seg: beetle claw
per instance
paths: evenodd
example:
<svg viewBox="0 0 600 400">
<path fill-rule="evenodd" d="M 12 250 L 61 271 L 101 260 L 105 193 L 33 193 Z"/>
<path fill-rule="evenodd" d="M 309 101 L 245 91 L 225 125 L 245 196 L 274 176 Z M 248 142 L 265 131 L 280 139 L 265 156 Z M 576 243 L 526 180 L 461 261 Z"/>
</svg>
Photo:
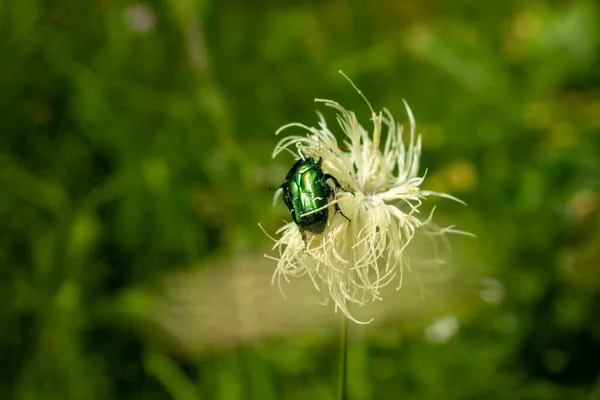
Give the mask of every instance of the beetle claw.
<svg viewBox="0 0 600 400">
<path fill-rule="evenodd" d="M 337 203 L 335 205 L 336 214 L 338 211 L 344 218 L 348 220 L 348 222 L 352 222 L 351 221 L 342 211 Z"/>
</svg>

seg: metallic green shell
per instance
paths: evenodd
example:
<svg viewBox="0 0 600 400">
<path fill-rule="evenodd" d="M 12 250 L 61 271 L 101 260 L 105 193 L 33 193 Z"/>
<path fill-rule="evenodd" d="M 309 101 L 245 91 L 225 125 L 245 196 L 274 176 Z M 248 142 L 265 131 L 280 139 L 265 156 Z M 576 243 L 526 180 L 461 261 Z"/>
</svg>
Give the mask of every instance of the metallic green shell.
<svg viewBox="0 0 600 400">
<path fill-rule="evenodd" d="M 302 229 L 315 234 L 322 233 L 327 224 L 328 214 L 328 209 L 326 208 L 309 215 L 301 215 L 310 212 L 325 206 L 328 202 L 328 198 L 332 193 L 332 189 L 325 183 L 323 171 L 320 166 L 321 158 L 315 162 L 311 157 L 304 160 L 298 160 L 292 167 L 288 173 L 284 182 L 281 186 L 284 193 L 284 201 L 290 210 L 295 223 Z"/>
</svg>

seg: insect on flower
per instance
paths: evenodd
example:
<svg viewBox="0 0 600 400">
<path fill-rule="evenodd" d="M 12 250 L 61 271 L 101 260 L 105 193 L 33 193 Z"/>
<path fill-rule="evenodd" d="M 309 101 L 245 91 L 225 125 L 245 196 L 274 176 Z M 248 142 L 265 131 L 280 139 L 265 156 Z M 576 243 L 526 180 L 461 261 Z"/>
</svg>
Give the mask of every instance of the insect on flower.
<svg viewBox="0 0 600 400">
<path fill-rule="evenodd" d="M 283 125 L 275 134 L 292 127 L 298 127 L 307 131 L 307 135 L 294 135 L 283 138 L 274 148 L 273 157 L 286 150 L 301 159 L 293 166 L 277 194 L 283 190 L 286 204 L 292 213 L 293 221 L 287 223 L 277 231 L 278 238 L 272 238 L 277 256 L 266 256 L 278 262 L 273 278 L 280 284 L 282 279 L 308 275 L 316 288 L 323 294 L 325 301 L 333 300 L 335 308 L 357 323 L 349 308 L 350 304 L 361 306 L 382 298 L 379 290 L 394 281 L 401 288 L 404 268 L 411 268 L 406 249 L 417 234 L 430 237 L 434 242 L 448 233 L 469 234 L 450 227 L 440 227 L 432 221 L 433 211 L 427 216 L 421 217 L 420 206 L 432 195 L 461 202 L 451 195 L 420 189 L 425 177 L 419 175 L 421 148 L 421 137 L 415 133 L 416 127 L 413 115 L 408 105 L 404 102 L 409 122 L 409 140 L 404 141 L 404 127 L 396 122 L 388 110 L 376 113 L 369 102 L 350 80 L 344 76 L 363 98 L 371 111 L 372 133 L 362 126 L 354 113 L 332 100 L 315 99 L 337 112 L 337 122 L 345 137 L 340 144 L 320 113 L 317 128 L 298 123 Z M 324 182 L 332 177 L 336 187 L 345 189 L 336 193 Z M 332 217 L 326 210 L 333 204 L 338 211 Z M 442 262 L 434 248 L 432 252 L 434 261 Z M 304 230 L 315 234 L 307 239 Z"/>
<path fill-rule="evenodd" d="M 285 204 L 290 211 L 294 221 L 298 227 L 303 241 L 307 247 L 307 240 L 305 231 L 315 234 L 319 234 L 323 232 L 327 224 L 329 215 L 328 208 L 329 199 L 335 195 L 334 190 L 325 182 L 330 179 L 335 184 L 336 188 L 347 192 L 333 175 L 324 173 L 321 167 L 322 157 L 315 160 L 310 157 L 298 160 L 291 168 L 284 181 L 279 188 L 283 190 Z M 334 209 L 350 222 L 349 218 L 345 216 L 336 202 Z"/>
</svg>

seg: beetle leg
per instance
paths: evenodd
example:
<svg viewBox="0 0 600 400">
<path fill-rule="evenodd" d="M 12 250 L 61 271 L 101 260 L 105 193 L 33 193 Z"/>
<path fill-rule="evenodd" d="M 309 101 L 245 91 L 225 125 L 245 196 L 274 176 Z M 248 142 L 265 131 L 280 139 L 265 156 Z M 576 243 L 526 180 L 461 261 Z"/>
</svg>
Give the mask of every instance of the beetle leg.
<svg viewBox="0 0 600 400">
<path fill-rule="evenodd" d="M 325 181 L 329 179 L 331 179 L 334 183 L 336 187 L 336 188 L 340 189 L 345 192 L 354 194 L 354 193 L 348 190 L 344 189 L 335 177 L 329 174 L 324 174 L 324 179 Z"/>
<path fill-rule="evenodd" d="M 300 231 L 303 242 L 304 242 L 306 251 L 308 252 L 307 236 L 306 235 L 305 231 L 298 227 L 299 231 Z"/>
<path fill-rule="evenodd" d="M 342 211 L 338 203 L 335 203 L 334 206 L 337 214 L 339 212 L 342 216 L 350 222 L 352 221 L 342 212 Z M 327 195 L 330 196 L 335 197 L 335 195 L 334 191 L 329 185 L 325 184 L 326 187 L 327 185 Z M 338 186 L 339 184 L 335 178 L 333 178 L 337 184 Z M 342 190 L 344 190 L 345 191 L 346 190 L 342 188 Z"/>
<path fill-rule="evenodd" d="M 284 185 L 286 184 L 287 180 L 283 182 L 283 183 L 276 187 L 269 187 L 268 190 L 271 191 L 276 190 L 283 189 Z"/>
<path fill-rule="evenodd" d="M 348 220 L 348 222 L 352 222 L 351 221 L 342 211 L 337 203 L 334 205 L 337 213 L 338 211 L 344 218 Z"/>
</svg>

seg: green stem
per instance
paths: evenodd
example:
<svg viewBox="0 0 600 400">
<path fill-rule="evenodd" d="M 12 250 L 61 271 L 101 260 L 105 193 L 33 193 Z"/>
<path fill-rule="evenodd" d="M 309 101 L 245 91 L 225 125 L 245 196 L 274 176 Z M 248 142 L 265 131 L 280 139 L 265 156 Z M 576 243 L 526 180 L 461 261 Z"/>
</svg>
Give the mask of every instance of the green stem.
<svg viewBox="0 0 600 400">
<path fill-rule="evenodd" d="M 342 314 L 341 326 L 340 335 L 340 350 L 339 373 L 339 400 L 347 400 L 347 360 L 348 338 L 348 321 L 347 317 Z"/>
</svg>

